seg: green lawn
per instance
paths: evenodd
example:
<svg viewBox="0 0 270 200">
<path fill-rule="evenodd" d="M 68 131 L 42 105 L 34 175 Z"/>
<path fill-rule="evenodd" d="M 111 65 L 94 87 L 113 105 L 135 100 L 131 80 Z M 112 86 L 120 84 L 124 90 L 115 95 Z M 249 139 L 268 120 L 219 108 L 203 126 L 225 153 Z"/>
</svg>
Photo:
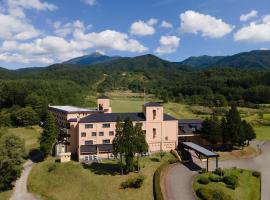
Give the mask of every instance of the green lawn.
<svg viewBox="0 0 270 200">
<path fill-rule="evenodd" d="M 193 188 L 195 192 L 198 188 L 204 187 L 216 190 L 220 190 L 224 192 L 226 194 L 231 196 L 232 200 L 259 200 L 260 198 L 260 179 L 253 176 L 252 175 L 252 171 L 248 170 L 243 170 L 241 174 L 241 170 L 237 169 L 228 169 L 226 170 L 225 171 L 225 175 L 232 174 L 236 174 L 239 178 L 239 186 L 234 190 L 227 187 L 225 183 L 221 182 L 211 182 L 206 185 L 201 185 L 203 184 L 198 183 L 198 179 L 202 176 L 208 176 L 212 173 L 201 174 L 196 176 L 193 182 Z"/>
<path fill-rule="evenodd" d="M 261 140 L 270 140 L 270 126 L 256 126 L 258 127 L 254 127 L 254 129 L 256 133 L 256 139 Z"/>
<path fill-rule="evenodd" d="M 130 200 L 149 200 L 153 199 L 153 175 L 156 169 L 163 162 L 158 162 L 152 161 L 148 158 L 142 158 L 141 166 L 144 166 L 140 173 L 147 177 L 144 182 L 142 187 L 138 189 L 121 189 L 120 184 L 129 177 L 138 175 L 138 173 L 131 173 L 128 175 L 119 175 L 119 168 L 114 161 L 105 161 L 99 164 L 95 164 L 85 169 L 80 163 L 71 161 L 70 163 L 56 164 L 56 169 L 48 173 L 48 169 L 54 162 L 54 158 L 50 158 L 34 166 L 29 178 L 28 186 L 31 191 L 40 195 L 45 199 L 56 200 L 80 200 L 89 199 L 102 200 L 106 199 L 111 200 L 117 200 L 121 199 Z M 173 157 L 169 152 L 163 159 L 163 161 Z"/>
<path fill-rule="evenodd" d="M 25 140 L 25 142 L 26 152 L 28 153 L 31 149 L 38 148 L 39 146 L 38 137 L 39 139 L 42 129 L 38 126 L 34 126 L 32 127 L 26 127 L 12 128 L 8 128 L 7 130 L 7 134 L 12 134 L 17 136 Z"/>
</svg>

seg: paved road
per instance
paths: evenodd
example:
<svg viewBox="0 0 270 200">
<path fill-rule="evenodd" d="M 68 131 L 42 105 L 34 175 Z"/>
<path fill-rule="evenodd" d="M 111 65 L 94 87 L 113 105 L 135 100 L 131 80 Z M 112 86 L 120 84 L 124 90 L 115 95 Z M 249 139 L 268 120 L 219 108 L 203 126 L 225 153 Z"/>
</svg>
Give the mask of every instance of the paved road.
<svg viewBox="0 0 270 200">
<path fill-rule="evenodd" d="M 31 160 L 27 160 L 23 166 L 24 168 L 22 172 L 21 176 L 16 182 L 15 186 L 13 190 L 13 193 L 10 199 L 13 200 L 39 200 L 41 199 L 32 194 L 27 191 L 27 180 L 31 170 L 34 164 Z"/>
<path fill-rule="evenodd" d="M 185 166 L 181 164 L 178 164 L 168 170 L 165 179 L 165 186 L 166 194 L 169 200 L 195 200 L 193 193 L 191 185 L 192 184 L 192 180 L 197 173 L 189 169 Z M 262 196 L 261 200 L 270 200 L 270 191 L 269 187 L 270 183 L 270 141 L 266 142 L 259 143 L 259 145 L 262 150 L 262 154 L 254 158 L 220 161 L 219 164 L 220 167 L 225 168 L 236 166 L 236 167 L 256 170 L 262 172 Z M 210 161 L 209 165 L 210 169 L 215 169 L 215 161 Z M 200 166 L 205 167 L 205 163 L 199 162 L 198 160 L 194 161 L 200 165 Z M 257 145 L 257 143 L 254 144 Z"/>
</svg>

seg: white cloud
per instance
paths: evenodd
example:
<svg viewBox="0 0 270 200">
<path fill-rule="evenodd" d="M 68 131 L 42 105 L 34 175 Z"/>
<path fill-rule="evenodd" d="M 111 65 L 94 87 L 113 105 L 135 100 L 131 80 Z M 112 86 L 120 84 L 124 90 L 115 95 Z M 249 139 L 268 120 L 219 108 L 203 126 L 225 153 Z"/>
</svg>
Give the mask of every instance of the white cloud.
<svg viewBox="0 0 270 200">
<path fill-rule="evenodd" d="M 173 28 L 173 25 L 171 23 L 164 20 L 161 22 L 161 23 L 160 27 L 163 28 L 168 28 L 166 29 Z"/>
<path fill-rule="evenodd" d="M 95 0 L 83 0 L 84 2 L 85 3 L 90 6 L 96 5 L 97 3 L 97 1 Z"/>
<path fill-rule="evenodd" d="M 129 38 L 127 34 L 118 32 L 113 30 L 106 30 L 98 33 L 94 32 L 86 34 L 81 31 L 76 30 L 74 34 L 74 42 L 78 42 L 81 46 L 85 46 L 89 48 L 107 49 L 114 50 L 122 51 L 135 52 L 144 52 L 148 50 L 148 48 L 139 43 L 137 40 L 131 39 Z"/>
<path fill-rule="evenodd" d="M 0 22 L 1 26 L 0 33 L 0 39 L 8 39 L 25 40 L 37 37 L 40 33 L 40 31 L 36 30 L 33 26 L 24 20 L 16 18 L 16 17 L 10 15 L 0 14 Z"/>
<path fill-rule="evenodd" d="M 151 19 L 146 22 L 145 22 L 141 20 L 135 22 L 131 25 L 130 29 L 130 33 L 134 35 L 144 36 L 148 35 L 152 35 L 155 34 L 155 30 L 154 25 L 158 23 L 157 19 L 155 19 L 151 18 Z"/>
<path fill-rule="evenodd" d="M 25 16 L 24 9 L 33 9 L 37 10 L 42 11 L 46 10 L 53 11 L 57 9 L 57 6 L 53 4 L 47 2 L 43 2 L 39 0 L 7 0 L 7 9 L 9 14 L 16 17 L 24 18 Z"/>
<path fill-rule="evenodd" d="M 270 49 L 266 47 L 262 47 L 262 48 L 259 49 L 261 50 L 265 50 L 265 51 Z"/>
<path fill-rule="evenodd" d="M 53 25 L 54 29 L 54 33 L 58 36 L 65 37 L 70 34 L 76 29 L 80 29 L 83 30 L 88 29 L 93 25 L 88 25 L 86 28 L 83 22 L 79 20 L 75 20 L 75 21 L 64 24 L 63 24 L 59 21 L 54 22 Z"/>
<path fill-rule="evenodd" d="M 250 12 L 246 14 L 242 14 L 240 17 L 240 21 L 247 21 L 252 18 L 255 17 L 257 17 L 258 12 L 255 10 L 254 10 L 250 11 Z"/>
<path fill-rule="evenodd" d="M 234 40 L 237 41 L 252 43 L 261 42 L 270 42 L 270 15 L 266 15 L 268 16 L 264 16 L 261 21 L 257 23 L 255 22 L 251 22 L 250 24 L 243 27 L 237 31 L 234 35 Z"/>
<path fill-rule="evenodd" d="M 161 54 L 169 54 L 175 52 L 179 46 L 180 42 L 180 38 L 176 36 L 162 36 L 159 41 L 160 45 L 155 51 L 156 53 Z"/>
<path fill-rule="evenodd" d="M 220 38 L 228 34 L 233 30 L 234 26 L 231 25 L 224 22 L 223 21 L 222 19 L 218 19 L 210 15 L 207 15 L 203 14 L 190 10 L 189 10 L 184 13 L 180 14 L 181 24 L 181 30 L 184 32 L 198 34 L 196 33 L 200 33 L 205 37 L 216 38 Z"/>
</svg>

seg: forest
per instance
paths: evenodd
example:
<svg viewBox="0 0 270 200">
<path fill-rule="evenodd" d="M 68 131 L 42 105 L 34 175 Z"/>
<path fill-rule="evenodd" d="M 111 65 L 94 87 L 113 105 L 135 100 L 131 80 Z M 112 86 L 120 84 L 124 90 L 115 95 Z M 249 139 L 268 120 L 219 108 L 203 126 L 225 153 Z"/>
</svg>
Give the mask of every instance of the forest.
<svg viewBox="0 0 270 200">
<path fill-rule="evenodd" d="M 233 104 L 239 106 L 256 107 L 257 104 L 265 104 L 270 103 L 270 71 L 266 70 L 258 70 L 215 67 L 198 70 L 187 66 L 162 60 L 152 55 L 147 55 L 133 58 L 124 58 L 104 63 L 89 65 L 77 65 L 57 64 L 43 68 L 31 68 L 16 70 L 0 69 L 0 125 L 11 126 L 30 125 L 44 119 L 46 113 L 47 105 L 50 104 L 86 106 L 85 101 L 85 97 L 89 94 L 104 93 L 115 90 L 130 90 L 134 92 L 145 92 L 149 94 L 153 94 L 165 102 L 169 101 L 210 106 L 225 106 Z"/>
</svg>

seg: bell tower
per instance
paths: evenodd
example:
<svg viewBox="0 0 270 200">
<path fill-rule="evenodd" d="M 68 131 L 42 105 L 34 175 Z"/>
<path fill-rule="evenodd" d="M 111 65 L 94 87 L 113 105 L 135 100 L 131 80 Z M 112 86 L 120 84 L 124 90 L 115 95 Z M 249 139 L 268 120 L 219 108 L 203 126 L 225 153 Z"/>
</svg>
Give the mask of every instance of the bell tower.
<svg viewBox="0 0 270 200">
<path fill-rule="evenodd" d="M 97 103 L 98 109 L 99 111 L 103 111 L 105 113 L 111 113 L 112 111 L 112 109 L 110 105 L 110 101 L 109 97 L 105 96 L 106 95 L 102 95 L 97 98 Z"/>
</svg>

